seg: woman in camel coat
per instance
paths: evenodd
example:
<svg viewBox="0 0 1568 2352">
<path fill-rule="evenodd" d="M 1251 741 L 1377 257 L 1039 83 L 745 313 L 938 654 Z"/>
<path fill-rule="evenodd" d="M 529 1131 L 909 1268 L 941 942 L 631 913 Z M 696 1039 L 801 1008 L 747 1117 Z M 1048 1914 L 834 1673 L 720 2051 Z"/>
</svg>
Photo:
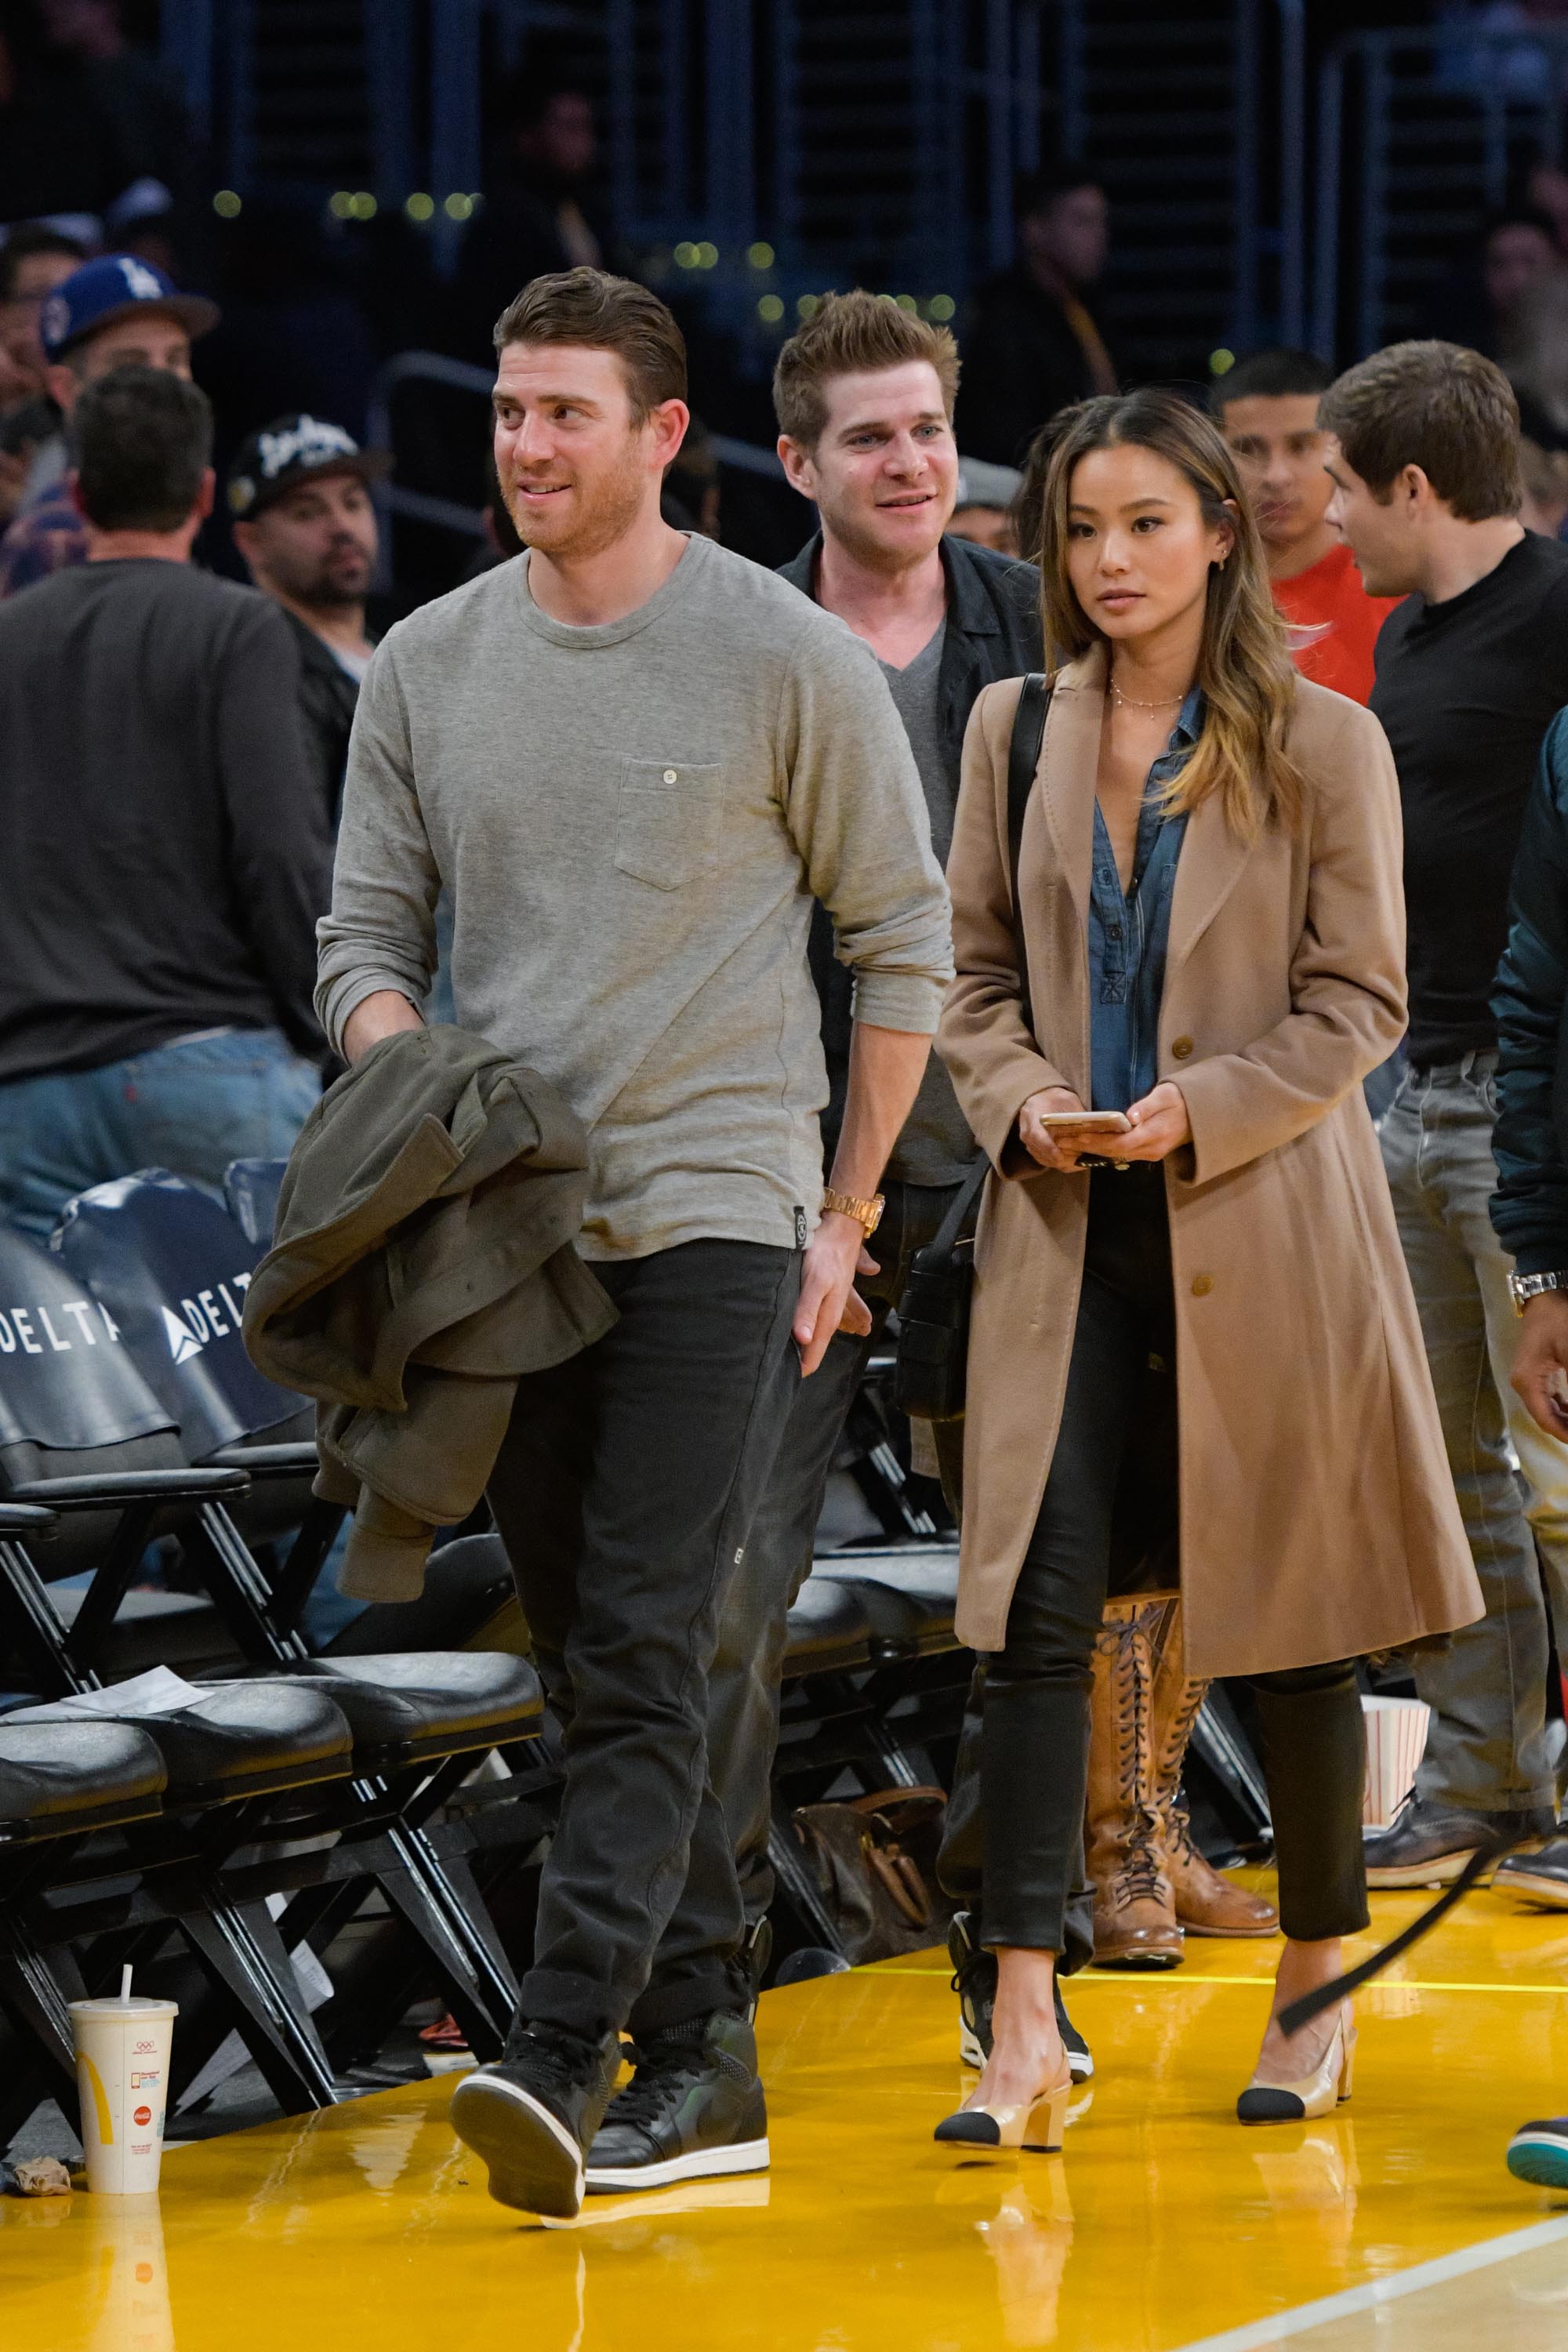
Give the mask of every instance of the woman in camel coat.
<svg viewBox="0 0 1568 2352">
<path fill-rule="evenodd" d="M 982 1772 L 987 1842 L 983 1941 L 998 1958 L 993 2053 L 976 2094 L 937 2136 L 964 2145 L 1058 2145 L 1067 2076 L 1050 1992 L 1083 1804 L 1091 1649 L 1105 1595 L 1114 1489 L 1139 1470 L 1147 1365 L 1175 1366 L 1183 1606 L 1189 1674 L 1257 1676 L 1287 1938 L 1275 2009 L 1340 1972 L 1339 1937 L 1366 1924 L 1360 1827 L 1363 1748 L 1353 1658 L 1470 1622 L 1482 1608 L 1449 1477 L 1417 1320 L 1361 1080 L 1390 1054 L 1405 1026 L 1400 811 L 1391 754 L 1369 712 L 1294 675 L 1228 451 L 1207 420 L 1168 394 L 1089 401 L 1068 416 L 1047 483 L 1041 562 L 1047 644 L 1058 658 L 1041 754 L 1021 832 L 1015 909 L 1006 779 L 1018 684 L 987 688 L 972 714 L 950 869 L 956 969 L 937 1045 L 992 1168 L 975 1246 L 958 1632 L 989 1657 Z M 1347 2006 L 1286 2040 L 1271 2019 L 1243 2120 L 1299 2119 L 1348 2095 L 1353 2036 Z M 1089 1109 L 1131 1115 L 1120 1135 L 1060 1125 Z"/>
</svg>

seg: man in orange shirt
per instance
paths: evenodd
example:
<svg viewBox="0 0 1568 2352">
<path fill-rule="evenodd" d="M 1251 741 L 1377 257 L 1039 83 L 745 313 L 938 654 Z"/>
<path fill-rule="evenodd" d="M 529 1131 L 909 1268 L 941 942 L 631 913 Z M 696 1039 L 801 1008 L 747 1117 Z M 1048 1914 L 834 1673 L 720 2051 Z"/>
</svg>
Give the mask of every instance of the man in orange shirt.
<svg viewBox="0 0 1568 2352">
<path fill-rule="evenodd" d="M 1242 359 L 1211 389 L 1210 406 L 1247 484 L 1263 541 L 1274 599 L 1289 629 L 1293 657 L 1302 675 L 1365 705 L 1375 677 L 1373 649 L 1383 622 L 1398 599 L 1368 596 L 1345 541 L 1327 520 L 1326 509 L 1334 487 L 1324 467 L 1329 438 L 1317 425 L 1318 399 L 1333 379 L 1333 370 L 1310 354 L 1275 348 Z"/>
</svg>

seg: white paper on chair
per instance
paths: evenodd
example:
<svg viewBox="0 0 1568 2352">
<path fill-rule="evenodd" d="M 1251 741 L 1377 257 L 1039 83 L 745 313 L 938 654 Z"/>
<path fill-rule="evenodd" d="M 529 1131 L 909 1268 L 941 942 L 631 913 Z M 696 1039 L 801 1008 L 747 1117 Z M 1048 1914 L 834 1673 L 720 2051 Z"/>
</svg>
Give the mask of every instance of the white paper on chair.
<svg viewBox="0 0 1568 2352">
<path fill-rule="evenodd" d="M 200 1701 L 207 1694 L 163 1665 L 102 1690 L 76 1694 L 55 1704 L 72 1712 L 96 1717 L 115 1717 L 127 1713 L 155 1716 L 172 1714 Z"/>
<path fill-rule="evenodd" d="M 1362 1704 L 1365 1721 L 1367 1761 L 1363 1824 L 1373 1829 L 1389 1827 L 1412 1787 L 1427 1742 L 1431 1709 L 1420 1700 L 1382 1696 L 1363 1696 Z"/>
</svg>

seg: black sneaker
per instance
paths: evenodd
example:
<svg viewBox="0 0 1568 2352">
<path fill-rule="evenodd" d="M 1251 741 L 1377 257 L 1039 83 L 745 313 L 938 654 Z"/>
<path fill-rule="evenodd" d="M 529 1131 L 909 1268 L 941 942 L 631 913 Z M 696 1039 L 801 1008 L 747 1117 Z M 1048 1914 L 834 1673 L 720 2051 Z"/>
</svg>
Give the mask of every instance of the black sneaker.
<svg viewBox="0 0 1568 2352">
<path fill-rule="evenodd" d="M 954 1970 L 952 1986 L 961 1998 L 960 2055 L 963 2063 L 983 2070 L 992 2048 L 992 2016 L 996 1991 L 997 1966 L 994 1953 L 972 1943 L 969 1912 L 958 1912 L 950 1923 L 947 1942 Z M 1056 2017 L 1068 2059 L 1071 2080 L 1077 2085 L 1089 2081 L 1094 2074 L 1094 2062 L 1087 2042 L 1072 2023 L 1065 2007 L 1058 1980 L 1054 1987 Z"/>
<path fill-rule="evenodd" d="M 1549 1808 L 1504 1811 L 1480 1811 L 1436 1804 L 1412 1790 L 1391 1826 L 1366 1836 L 1364 1847 L 1367 1886 L 1379 1890 L 1448 1885 L 1458 1876 L 1474 1853 L 1500 1835 L 1512 1835 L 1521 1841 L 1551 1836 L 1556 1823 Z"/>
<path fill-rule="evenodd" d="M 1558 1834 L 1534 1851 L 1512 1854 L 1502 1859 L 1493 1880 L 1495 1891 L 1511 1893 L 1543 1907 L 1568 1910 L 1568 1834 Z"/>
<path fill-rule="evenodd" d="M 681 2181 L 760 2170 L 769 2166 L 766 2112 L 752 2026 L 744 2016 L 715 2011 L 639 2041 L 633 2081 L 614 2097 L 588 2152 L 585 2184 L 590 2194 L 650 2189 Z"/>
<path fill-rule="evenodd" d="M 1507 2152 L 1508 2169 L 1514 2177 L 1534 2186 L 1562 2190 L 1568 2188 L 1568 2116 L 1529 2123 L 1517 2131 Z"/>
<path fill-rule="evenodd" d="M 498 2201 L 523 2211 L 567 2219 L 579 2211 L 584 2193 L 584 2153 L 605 2112 L 620 2062 L 620 2040 L 613 2032 L 595 2042 L 544 2021 L 513 2028 L 501 2060 L 479 2067 L 461 2080 L 451 2100 L 451 2122 L 459 2137 L 480 2157 L 489 2168 L 489 2193 Z"/>
</svg>

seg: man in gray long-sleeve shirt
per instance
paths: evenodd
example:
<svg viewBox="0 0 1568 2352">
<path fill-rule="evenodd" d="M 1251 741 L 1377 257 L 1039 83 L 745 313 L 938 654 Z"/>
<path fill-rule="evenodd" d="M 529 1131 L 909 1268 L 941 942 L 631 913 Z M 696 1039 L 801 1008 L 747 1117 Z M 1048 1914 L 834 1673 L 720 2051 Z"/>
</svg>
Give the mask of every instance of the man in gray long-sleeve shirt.
<svg viewBox="0 0 1568 2352">
<path fill-rule="evenodd" d="M 457 1018 L 549 1077 L 590 1128 L 589 1200 L 581 1245 L 620 1311 L 611 1333 L 558 1370 L 526 1378 L 489 1493 L 555 1708 L 569 1723 L 562 1815 L 542 1885 L 534 1957 L 505 2054 L 459 2087 L 453 2123 L 487 2162 L 496 2197 L 535 2212 L 573 2213 L 584 2191 L 758 2168 L 769 2160 L 733 1860 L 705 1765 L 706 1675 L 725 1580 L 746 1572 L 745 1537 L 798 1377 L 812 1375 L 839 1323 L 867 1320 L 852 1288 L 885 1160 L 917 1091 L 950 966 L 946 898 L 908 743 L 874 658 L 844 626 L 769 574 L 660 520 L 659 482 L 686 427 L 684 352 L 671 315 L 643 289 L 585 268 L 533 280 L 498 324 L 497 472 L 528 551 L 392 630 L 366 676 L 351 751 L 331 917 L 322 925 L 319 1011 L 348 1059 L 420 1017 L 435 962 L 433 906 L 443 885 L 455 900 L 452 976 Z M 857 989 L 848 1098 L 829 1189 L 824 1192 L 816 1116 L 828 1092 L 805 946 L 813 898 L 827 905 Z M 679 1910 L 682 1969 L 647 1987 L 652 1950 Z M 624 2023 L 637 2034 L 637 2076 L 605 2116 Z"/>
</svg>

